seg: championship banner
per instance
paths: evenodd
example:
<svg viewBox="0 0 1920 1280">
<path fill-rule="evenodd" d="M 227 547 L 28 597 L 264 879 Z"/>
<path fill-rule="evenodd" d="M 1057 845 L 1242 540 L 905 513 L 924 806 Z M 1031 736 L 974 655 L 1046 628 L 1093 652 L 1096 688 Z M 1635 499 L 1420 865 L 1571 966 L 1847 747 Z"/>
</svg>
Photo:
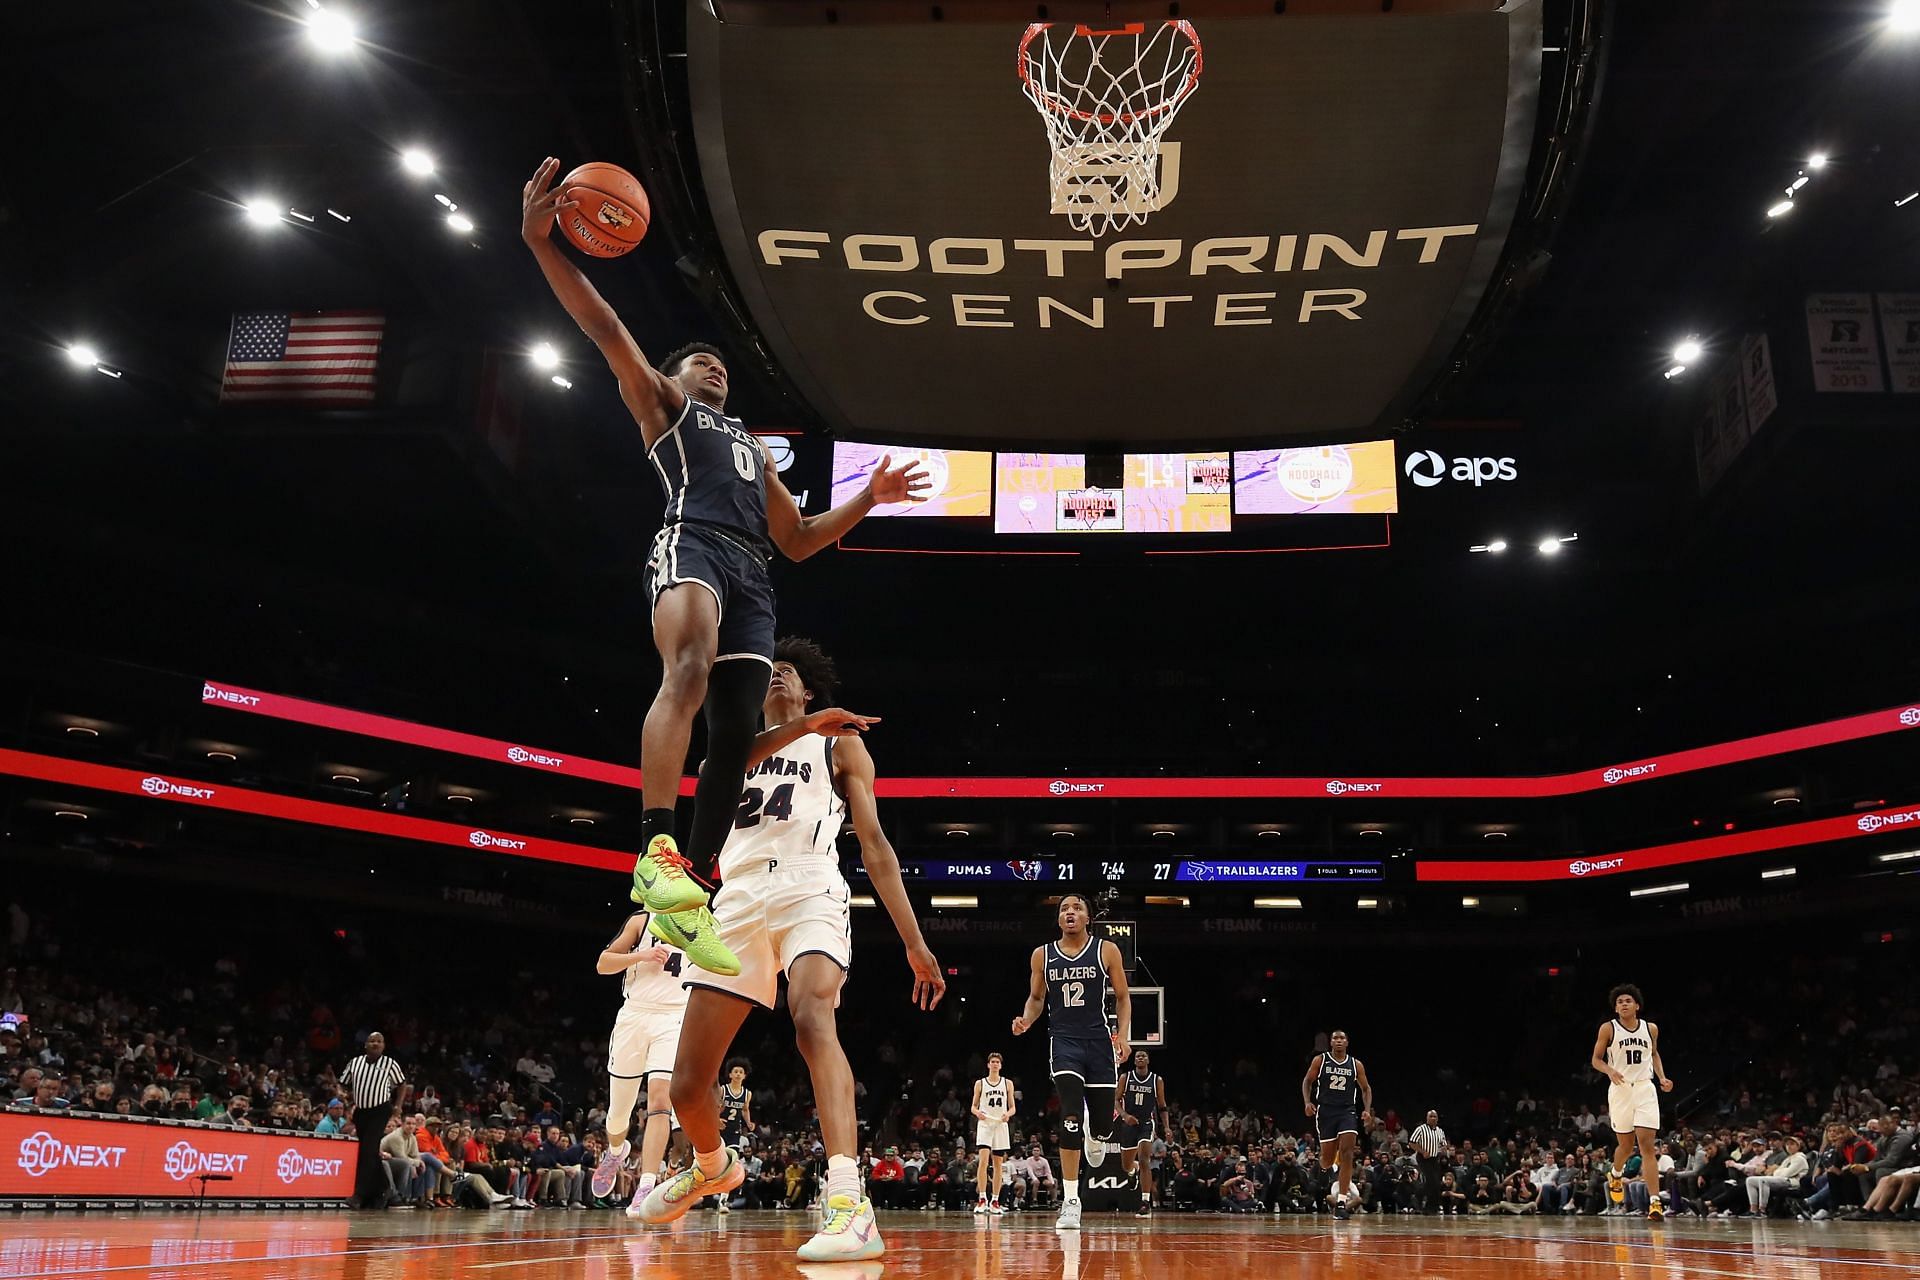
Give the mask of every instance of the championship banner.
<svg viewBox="0 0 1920 1280">
<path fill-rule="evenodd" d="M 225 1200 L 351 1199 L 354 1189 L 356 1143 L 348 1139 L 274 1131 L 246 1131 L 203 1125 L 161 1124 L 37 1111 L 26 1112 L 0 1111 L 0 1199 L 192 1199 Z"/>
<path fill-rule="evenodd" d="M 1831 293 L 1810 295 L 1805 302 L 1814 388 L 1816 392 L 1879 392 L 1884 391 L 1872 295 L 1864 293 Z"/>
<path fill-rule="evenodd" d="M 1890 390 L 1897 393 L 1920 393 L 1920 294 L 1883 294 L 1877 295 L 1878 310 L 1891 378 Z"/>
<path fill-rule="evenodd" d="M 1364 438 L 1437 375 L 1499 262 L 1531 152 L 1541 62 L 1539 0 L 1432 2 L 1397 12 L 1209 14 L 1204 3 L 1099 30 L 1069 22 L 991 21 L 950 4 L 942 21 L 832 21 L 808 7 L 689 0 L 687 65 L 700 175 L 731 275 L 764 344 L 834 433 L 860 439 L 1017 447 Z M 1065 491 L 1043 516 L 1098 530 L 1125 523 L 1110 493 Z"/>
</svg>

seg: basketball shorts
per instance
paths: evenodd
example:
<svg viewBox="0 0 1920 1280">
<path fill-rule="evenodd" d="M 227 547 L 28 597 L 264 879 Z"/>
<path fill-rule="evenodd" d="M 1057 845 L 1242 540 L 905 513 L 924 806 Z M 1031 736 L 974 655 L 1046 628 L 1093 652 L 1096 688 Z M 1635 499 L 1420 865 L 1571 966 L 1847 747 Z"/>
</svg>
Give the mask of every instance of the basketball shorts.
<svg viewBox="0 0 1920 1280">
<path fill-rule="evenodd" d="M 1315 1118 L 1317 1138 L 1323 1142 L 1334 1141 L 1343 1133 L 1359 1134 L 1361 1130 L 1358 1113 L 1356 1109 L 1321 1106 L 1317 1110 Z"/>
<path fill-rule="evenodd" d="M 1003 1120 L 995 1122 L 978 1122 L 976 1128 L 976 1149 L 985 1148 L 996 1154 L 1005 1155 L 1010 1149 L 1010 1125 L 1008 1121 Z"/>
<path fill-rule="evenodd" d="M 751 1146 L 752 1135 L 743 1125 L 726 1127 L 723 1131 L 723 1145 L 744 1152 Z"/>
<path fill-rule="evenodd" d="M 1071 1075 L 1079 1077 L 1087 1087 L 1117 1088 L 1117 1067 L 1112 1042 L 1108 1039 L 1071 1039 L 1055 1037 L 1050 1039 L 1049 1070 L 1051 1075 Z"/>
<path fill-rule="evenodd" d="M 722 991 L 770 1009 L 775 1005 L 780 977 L 802 956 L 813 952 L 827 956 L 845 975 L 851 960 L 850 892 L 836 862 L 819 856 L 800 859 L 758 859 L 729 871 L 711 905 L 722 939 L 741 961 L 741 973 L 731 977 L 698 970 L 685 985 Z"/>
<path fill-rule="evenodd" d="M 1611 1126 L 1615 1133 L 1628 1133 L 1638 1129 L 1659 1130 L 1658 1094 L 1653 1081 L 1647 1080 L 1618 1084 L 1609 1084 L 1607 1097 Z"/>
<path fill-rule="evenodd" d="M 1118 1145 L 1128 1148 L 1137 1147 L 1144 1143 L 1152 1143 L 1156 1137 L 1155 1128 L 1152 1122 L 1135 1121 L 1127 1122 L 1123 1121 L 1117 1131 L 1115 1140 Z"/>
<path fill-rule="evenodd" d="M 610 1039 L 608 1071 L 611 1076 L 631 1079 L 640 1078 L 652 1073 L 672 1073 L 685 1009 L 653 1010 L 623 1004 L 617 1016 Z"/>
<path fill-rule="evenodd" d="M 745 535 L 731 535 L 716 525 L 684 521 L 664 525 L 653 541 L 645 573 L 650 606 L 656 608 L 663 592 L 685 583 L 695 583 L 712 593 L 719 609 L 717 661 L 750 657 L 771 664 L 775 634 L 775 600 L 765 560 L 751 549 Z"/>
</svg>

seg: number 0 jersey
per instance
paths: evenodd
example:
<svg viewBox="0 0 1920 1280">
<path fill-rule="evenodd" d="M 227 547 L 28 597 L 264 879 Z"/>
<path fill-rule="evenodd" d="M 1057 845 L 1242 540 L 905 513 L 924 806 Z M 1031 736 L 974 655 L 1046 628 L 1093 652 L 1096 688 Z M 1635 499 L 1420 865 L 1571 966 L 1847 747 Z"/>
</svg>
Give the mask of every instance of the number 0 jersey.
<svg viewBox="0 0 1920 1280">
<path fill-rule="evenodd" d="M 1077 956 L 1063 953 L 1057 941 L 1047 944 L 1043 960 L 1047 989 L 1046 1009 L 1050 1036 L 1057 1039 L 1106 1040 L 1110 1035 L 1106 1019 L 1107 978 L 1101 959 L 1101 938 L 1091 935 Z"/>
<path fill-rule="evenodd" d="M 719 526 L 748 541 L 767 559 L 768 533 L 764 471 L 765 456 L 757 438 L 746 430 L 744 423 L 689 397 L 667 431 L 648 452 L 667 496 L 663 525 L 692 522 Z"/>
<path fill-rule="evenodd" d="M 1629 1083 L 1653 1080 L 1653 1045 L 1650 1025 L 1642 1018 L 1631 1031 L 1616 1019 L 1612 1023 L 1612 1036 L 1607 1051 L 1607 1062 Z"/>
<path fill-rule="evenodd" d="M 719 874 L 722 881 L 755 861 L 798 862 L 807 858 L 823 859 L 838 870 L 837 838 L 847 815 L 847 802 L 837 789 L 833 776 L 833 739 L 809 733 L 749 771 L 736 813 L 734 828 L 719 857 Z"/>
</svg>

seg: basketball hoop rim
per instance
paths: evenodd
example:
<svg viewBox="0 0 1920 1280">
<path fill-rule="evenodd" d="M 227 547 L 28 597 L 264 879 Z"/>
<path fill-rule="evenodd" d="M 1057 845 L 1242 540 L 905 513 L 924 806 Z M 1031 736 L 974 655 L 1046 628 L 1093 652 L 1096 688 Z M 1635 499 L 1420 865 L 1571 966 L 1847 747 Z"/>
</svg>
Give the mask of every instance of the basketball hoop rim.
<svg viewBox="0 0 1920 1280">
<path fill-rule="evenodd" d="M 1028 70 L 1027 49 L 1033 38 L 1059 24 L 1052 22 L 1029 23 L 1016 50 L 1016 72 L 1034 101 L 1047 110 L 1080 121 L 1097 121 L 1102 124 L 1127 124 L 1174 110 L 1196 89 L 1198 80 L 1203 70 L 1204 54 L 1202 43 L 1191 21 L 1171 18 L 1163 24 L 1176 30 L 1188 39 L 1194 50 L 1195 62 L 1179 90 L 1164 103 L 1140 112 L 1131 112 L 1114 115 L 1098 115 L 1067 106 L 1053 96 L 1035 88 Z M 1075 38 L 1118 35 L 1145 35 L 1146 23 L 1128 23 L 1113 29 L 1096 29 L 1085 23 L 1074 24 Z"/>
</svg>

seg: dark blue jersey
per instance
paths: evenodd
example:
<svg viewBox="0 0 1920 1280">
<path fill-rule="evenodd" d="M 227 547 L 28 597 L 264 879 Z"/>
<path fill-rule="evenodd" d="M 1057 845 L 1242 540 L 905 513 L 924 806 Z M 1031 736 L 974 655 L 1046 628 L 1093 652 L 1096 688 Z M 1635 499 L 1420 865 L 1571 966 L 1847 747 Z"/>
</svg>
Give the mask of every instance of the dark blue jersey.
<svg viewBox="0 0 1920 1280">
<path fill-rule="evenodd" d="M 1338 1061 L 1329 1053 L 1321 1055 L 1321 1064 L 1314 1088 L 1314 1099 L 1316 1107 L 1336 1109 L 1359 1109 L 1358 1071 L 1358 1060 L 1349 1055 L 1344 1061 Z"/>
<path fill-rule="evenodd" d="M 1046 1008 L 1050 1036 L 1059 1039 L 1089 1040 L 1110 1038 L 1106 1018 L 1107 979 L 1101 960 L 1101 938 L 1090 937 L 1077 957 L 1062 952 L 1057 942 L 1047 944 L 1043 960 L 1047 986 Z"/>
<path fill-rule="evenodd" d="M 743 1089 L 736 1093 L 723 1084 L 720 1091 L 722 1128 L 731 1132 L 743 1127 L 743 1114 L 747 1101 L 747 1092 Z"/>
<path fill-rule="evenodd" d="M 765 554 L 768 542 L 763 450 L 756 438 L 741 423 L 688 396 L 682 411 L 648 452 L 667 494 L 663 525 L 692 522 L 716 526 L 748 541 L 752 550 Z"/>
<path fill-rule="evenodd" d="M 1150 1071 L 1143 1077 L 1130 1069 L 1121 1080 L 1126 1093 L 1124 1100 L 1125 1110 L 1142 1124 L 1153 1124 L 1158 1112 L 1157 1089 L 1157 1073 Z"/>
</svg>

